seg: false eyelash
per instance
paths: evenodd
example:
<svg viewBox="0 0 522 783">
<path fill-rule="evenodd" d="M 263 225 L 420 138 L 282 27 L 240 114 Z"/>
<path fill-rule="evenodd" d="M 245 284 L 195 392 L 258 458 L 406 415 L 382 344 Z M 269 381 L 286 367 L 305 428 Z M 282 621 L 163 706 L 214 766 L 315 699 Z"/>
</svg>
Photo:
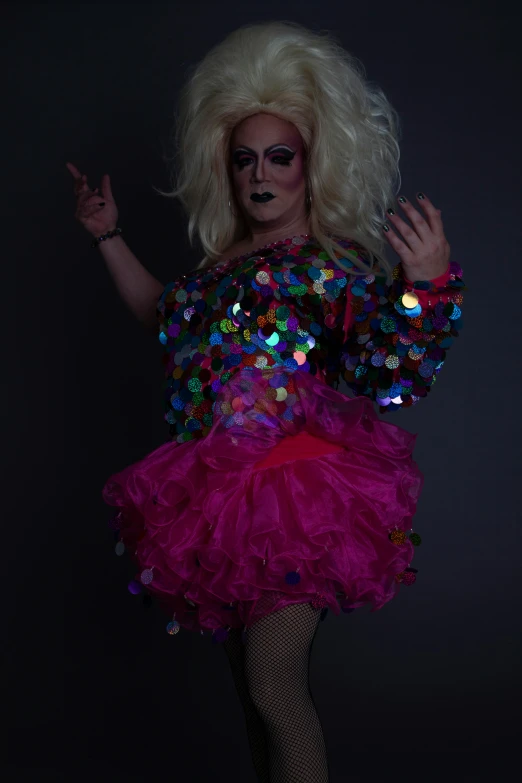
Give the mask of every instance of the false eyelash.
<svg viewBox="0 0 522 783">
<path fill-rule="evenodd" d="M 281 161 L 276 165 L 289 165 L 291 164 L 291 160 L 287 158 L 285 158 L 281 156 L 277 156 L 271 160 L 274 162 L 277 160 Z M 246 158 L 238 161 L 237 160 L 237 165 L 242 169 L 247 164 L 242 161 L 247 160 L 252 160 L 252 158 Z"/>
</svg>

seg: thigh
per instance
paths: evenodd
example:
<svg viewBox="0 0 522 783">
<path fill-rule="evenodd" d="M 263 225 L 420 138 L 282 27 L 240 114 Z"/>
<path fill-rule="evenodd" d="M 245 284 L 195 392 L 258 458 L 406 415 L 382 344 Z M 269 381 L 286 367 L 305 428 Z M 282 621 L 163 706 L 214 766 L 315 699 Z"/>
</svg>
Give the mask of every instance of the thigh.
<svg viewBox="0 0 522 783">
<path fill-rule="evenodd" d="M 276 673 L 298 676 L 307 675 L 312 644 L 321 618 L 321 609 L 316 609 L 308 603 L 290 605 L 261 619 L 247 629 L 245 649 L 245 670 L 248 678 L 269 679 Z"/>
</svg>

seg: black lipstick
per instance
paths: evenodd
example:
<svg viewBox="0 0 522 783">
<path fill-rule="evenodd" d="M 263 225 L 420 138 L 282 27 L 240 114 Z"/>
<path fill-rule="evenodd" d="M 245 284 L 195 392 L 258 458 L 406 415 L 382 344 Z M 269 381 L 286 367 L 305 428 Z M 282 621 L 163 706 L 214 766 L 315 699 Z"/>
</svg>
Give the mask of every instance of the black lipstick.
<svg viewBox="0 0 522 783">
<path fill-rule="evenodd" d="M 250 199 L 257 203 L 263 203 L 267 202 L 271 200 L 276 197 L 272 193 L 268 192 L 264 192 L 263 194 L 255 193 L 251 194 Z"/>
</svg>

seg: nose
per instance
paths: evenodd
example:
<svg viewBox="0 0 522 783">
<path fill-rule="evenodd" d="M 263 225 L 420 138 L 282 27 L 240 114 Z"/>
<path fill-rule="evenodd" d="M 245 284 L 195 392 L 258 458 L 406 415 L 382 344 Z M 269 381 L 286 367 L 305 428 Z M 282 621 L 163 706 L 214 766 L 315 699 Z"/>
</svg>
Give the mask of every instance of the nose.
<svg viewBox="0 0 522 783">
<path fill-rule="evenodd" d="M 259 156 L 257 163 L 252 172 L 252 182 L 258 183 L 265 181 L 264 162 L 262 156 Z"/>
</svg>

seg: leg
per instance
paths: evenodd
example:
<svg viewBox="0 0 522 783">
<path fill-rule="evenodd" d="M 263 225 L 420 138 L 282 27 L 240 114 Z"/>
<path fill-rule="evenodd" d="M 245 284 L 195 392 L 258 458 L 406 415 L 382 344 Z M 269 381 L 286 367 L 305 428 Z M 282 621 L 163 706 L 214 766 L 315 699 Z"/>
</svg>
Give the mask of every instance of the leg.
<svg viewBox="0 0 522 783">
<path fill-rule="evenodd" d="M 250 694 L 253 702 L 265 725 L 268 743 L 270 783 L 328 783 L 328 770 L 326 750 L 321 724 L 314 705 L 309 685 L 309 664 L 312 646 L 322 611 L 315 609 L 309 604 L 294 604 L 264 617 L 248 629 L 245 648 L 245 670 Z"/>
<path fill-rule="evenodd" d="M 243 708 L 245 715 L 247 733 L 254 767 L 260 783 L 269 783 L 267 738 L 264 725 L 249 694 L 244 667 L 245 649 L 242 639 L 242 629 L 231 629 L 224 645 L 230 664 L 235 686 Z"/>
</svg>

